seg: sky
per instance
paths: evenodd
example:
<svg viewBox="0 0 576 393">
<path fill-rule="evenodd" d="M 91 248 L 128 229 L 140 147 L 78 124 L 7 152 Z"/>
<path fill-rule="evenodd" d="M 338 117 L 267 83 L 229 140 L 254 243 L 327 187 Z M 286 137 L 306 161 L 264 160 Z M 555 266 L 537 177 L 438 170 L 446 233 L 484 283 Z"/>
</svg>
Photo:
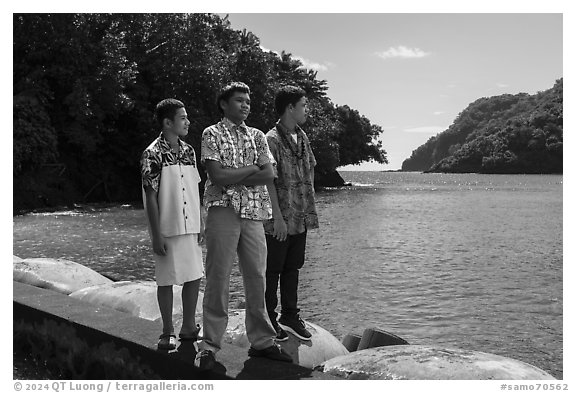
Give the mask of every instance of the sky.
<svg viewBox="0 0 576 393">
<path fill-rule="evenodd" d="M 447 129 L 461 111 L 476 99 L 504 94 L 535 93 L 552 87 L 557 79 L 563 77 L 563 13 L 229 13 L 229 19 L 234 29 L 250 31 L 260 38 L 261 48 L 279 53 L 284 50 L 302 61 L 303 65 L 318 72 L 317 78 L 327 80 L 327 94 L 336 105 L 349 105 L 385 131 L 380 136 L 390 164 L 367 163 L 338 168 L 342 170 L 397 170 L 411 153 L 431 137 Z"/>
</svg>

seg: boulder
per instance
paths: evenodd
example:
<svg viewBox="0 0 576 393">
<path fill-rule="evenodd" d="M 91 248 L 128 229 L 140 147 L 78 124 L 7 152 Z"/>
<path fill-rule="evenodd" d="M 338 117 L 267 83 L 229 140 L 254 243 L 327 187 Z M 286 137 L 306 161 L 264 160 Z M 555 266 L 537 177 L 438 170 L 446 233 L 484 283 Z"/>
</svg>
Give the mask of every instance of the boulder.
<svg viewBox="0 0 576 393">
<path fill-rule="evenodd" d="M 277 343 L 293 358 L 294 363 L 298 364 L 304 367 L 312 368 L 333 357 L 344 355 L 349 353 L 342 343 L 329 332 L 317 325 L 305 320 L 306 327 L 312 335 L 310 342 L 301 340 L 288 332 L 289 340 Z M 223 341 L 229 344 L 243 348 L 251 347 L 246 334 L 245 321 L 245 310 L 229 310 L 229 320 Z"/>
<path fill-rule="evenodd" d="M 110 307 L 119 311 L 125 312 L 137 317 L 150 320 L 160 320 L 161 318 L 157 298 L 157 285 L 155 281 L 118 281 L 86 288 L 80 290 L 70 294 L 71 297 L 85 301 L 94 305 Z M 173 309 L 174 319 L 178 319 L 178 314 L 182 314 L 182 304 L 181 297 L 182 287 L 175 285 L 173 288 Z M 201 313 L 201 307 L 203 296 L 200 292 L 198 303 L 196 309 L 196 313 Z"/>
<path fill-rule="evenodd" d="M 38 287 L 56 291 L 67 295 L 78 290 L 96 285 L 111 283 L 111 280 L 89 268 L 75 262 L 63 259 L 37 258 L 20 259 L 14 256 L 13 269 L 13 280 L 23 283 Z"/>
<path fill-rule="evenodd" d="M 554 380 L 553 376 L 527 363 L 497 355 L 462 349 L 449 349 L 440 347 L 417 345 L 393 345 L 362 350 L 330 359 L 317 368 L 325 373 L 342 378 L 351 379 L 398 380 Z"/>
<path fill-rule="evenodd" d="M 305 321 L 306 328 L 312 335 L 311 340 L 307 341 L 301 340 L 287 332 L 289 336 L 289 340 L 279 343 L 291 356 L 294 362 L 304 367 L 313 368 L 332 358 L 346 355 L 350 353 L 343 344 L 339 340 L 326 330 L 319 326 L 311 322 Z"/>
</svg>

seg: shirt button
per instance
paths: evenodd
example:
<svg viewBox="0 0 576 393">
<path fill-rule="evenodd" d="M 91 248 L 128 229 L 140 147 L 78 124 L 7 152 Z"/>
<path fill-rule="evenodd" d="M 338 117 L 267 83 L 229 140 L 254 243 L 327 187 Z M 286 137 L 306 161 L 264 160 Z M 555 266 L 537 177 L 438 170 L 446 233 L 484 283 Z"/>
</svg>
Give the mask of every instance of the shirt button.
<svg viewBox="0 0 576 393">
<path fill-rule="evenodd" d="M 187 204 L 186 200 L 185 202 L 184 200 L 184 204 Z"/>
</svg>

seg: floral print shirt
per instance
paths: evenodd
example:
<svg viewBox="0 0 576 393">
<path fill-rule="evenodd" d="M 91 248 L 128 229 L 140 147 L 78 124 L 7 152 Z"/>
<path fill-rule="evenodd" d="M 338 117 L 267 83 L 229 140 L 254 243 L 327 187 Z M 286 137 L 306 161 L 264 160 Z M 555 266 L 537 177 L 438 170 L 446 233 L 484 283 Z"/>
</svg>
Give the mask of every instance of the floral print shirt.
<svg viewBox="0 0 576 393">
<path fill-rule="evenodd" d="M 202 136 L 201 161 L 212 160 L 219 161 L 225 168 L 238 168 L 253 165 L 262 166 L 273 161 L 264 133 L 256 128 L 249 127 L 244 123 L 236 125 L 227 118 L 223 118 L 220 122 L 205 129 Z M 213 183 L 209 176 L 205 184 L 204 204 L 207 209 L 213 206 L 233 207 L 240 218 L 255 220 L 266 220 L 272 217 L 272 206 L 266 185 L 249 186 L 240 184 L 234 184 L 222 186 Z"/>
<path fill-rule="evenodd" d="M 160 217 L 160 232 L 166 237 L 197 233 L 200 233 L 200 200 L 198 184 L 201 180 L 197 169 L 195 152 L 192 146 L 179 139 L 179 152 L 177 153 L 172 150 L 169 143 L 162 134 L 143 151 L 140 162 L 142 185 L 142 195 L 145 209 L 147 208 L 145 187 L 150 187 L 158 193 L 158 202 Z"/>
<path fill-rule="evenodd" d="M 315 194 L 313 182 L 316 161 L 307 136 L 300 127 L 296 126 L 297 141 L 295 142 L 286 128 L 279 121 L 275 127 L 268 132 L 266 136 L 270 150 L 276 162 L 275 170 L 276 174 L 275 184 L 282 215 L 287 224 L 289 235 L 299 234 L 309 229 L 319 228 L 318 218 L 315 205 Z M 264 223 L 266 233 L 272 234 L 274 230 L 274 222 L 272 218 Z"/>
</svg>

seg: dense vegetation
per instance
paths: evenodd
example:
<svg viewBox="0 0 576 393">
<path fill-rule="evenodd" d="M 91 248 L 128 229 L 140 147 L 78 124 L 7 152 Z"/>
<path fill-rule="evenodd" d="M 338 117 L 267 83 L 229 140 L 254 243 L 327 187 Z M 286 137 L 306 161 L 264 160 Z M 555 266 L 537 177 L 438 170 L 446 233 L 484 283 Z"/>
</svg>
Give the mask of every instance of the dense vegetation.
<svg viewBox="0 0 576 393">
<path fill-rule="evenodd" d="M 140 199 L 139 157 L 142 151 L 159 133 L 153 124 L 152 113 L 156 102 L 167 97 L 176 97 L 186 104 L 191 124 L 187 140 L 199 152 L 201 131 L 220 119 L 214 101 L 219 87 L 234 80 L 244 81 L 251 87 L 252 111 L 247 123 L 264 131 L 270 130 L 276 119 L 273 103 L 274 92 L 282 84 L 295 84 L 305 89 L 310 100 L 311 117 L 306 126 L 318 162 L 317 173 L 319 185 L 325 185 L 338 166 L 358 163 L 371 159 L 383 163 L 387 162 L 386 153 L 376 138 L 383 130 L 351 107 L 334 105 L 327 95 L 327 81 L 317 79 L 316 71 L 305 69 L 301 62 L 285 52 L 279 54 L 263 51 L 256 36 L 249 32 L 232 30 L 228 19 L 208 14 L 13 14 L 13 154 L 14 210 L 74 203 L 132 201 Z"/>
<path fill-rule="evenodd" d="M 512 95 L 508 94 L 478 99 L 467 107 L 447 130 L 431 138 L 412 153 L 411 157 L 403 162 L 402 170 L 406 171 L 501 173 L 563 173 L 563 79 L 559 79 L 552 88 L 534 95 L 522 94 Z"/>
</svg>

